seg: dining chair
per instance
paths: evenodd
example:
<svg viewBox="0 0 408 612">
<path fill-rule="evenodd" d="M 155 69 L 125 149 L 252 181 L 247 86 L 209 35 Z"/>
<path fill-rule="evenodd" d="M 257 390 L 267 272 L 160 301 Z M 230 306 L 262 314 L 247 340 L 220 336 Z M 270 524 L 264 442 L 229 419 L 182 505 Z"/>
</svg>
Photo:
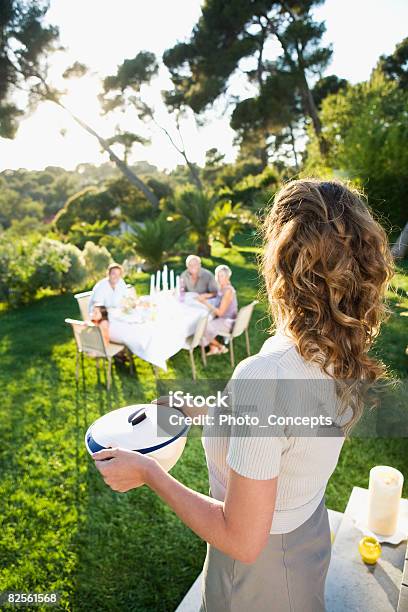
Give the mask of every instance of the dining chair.
<svg viewBox="0 0 408 612">
<path fill-rule="evenodd" d="M 75 299 L 77 300 L 81 315 L 84 321 L 88 319 L 89 319 L 88 307 L 89 305 L 90 297 L 92 292 L 91 291 L 87 291 L 87 292 L 78 293 L 74 295 Z"/>
<path fill-rule="evenodd" d="M 86 322 L 68 318 L 64 321 L 71 326 L 76 343 L 76 379 L 78 382 L 79 376 L 79 354 L 82 360 L 84 355 L 96 359 L 97 368 L 99 368 L 99 359 L 102 359 L 104 364 L 106 359 L 108 363 L 108 369 L 106 379 L 107 385 L 107 389 L 110 389 L 111 383 L 111 375 L 112 361 L 113 357 L 125 348 L 124 345 L 110 342 L 106 343 L 103 337 L 100 327 L 90 322 Z"/>
<path fill-rule="evenodd" d="M 235 367 L 234 342 L 234 338 L 236 338 L 244 333 L 245 334 L 247 353 L 249 357 L 250 353 L 250 344 L 248 328 L 251 320 L 254 308 L 259 302 L 257 299 L 239 310 L 231 331 L 228 333 L 219 334 L 229 343 L 230 349 L 230 354 L 231 366 Z"/>
<path fill-rule="evenodd" d="M 208 315 L 204 315 L 206 316 L 201 317 L 197 324 L 193 335 L 189 336 L 186 340 L 187 350 L 189 351 L 192 371 L 193 380 L 196 380 L 196 369 L 194 357 L 194 349 L 200 345 L 201 349 L 202 360 L 205 367 L 207 364 L 205 350 L 204 346 L 201 343 L 203 337 L 207 326 L 208 319 Z"/>
</svg>

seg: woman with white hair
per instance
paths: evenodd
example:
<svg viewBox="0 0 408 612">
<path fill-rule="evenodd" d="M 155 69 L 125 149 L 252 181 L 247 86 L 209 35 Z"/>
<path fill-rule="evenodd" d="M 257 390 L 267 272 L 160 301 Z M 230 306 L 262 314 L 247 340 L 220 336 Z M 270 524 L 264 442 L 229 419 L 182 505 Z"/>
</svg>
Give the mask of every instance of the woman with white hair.
<svg viewBox="0 0 408 612">
<path fill-rule="evenodd" d="M 230 281 L 232 273 L 231 269 L 226 265 L 219 265 L 215 270 L 215 277 L 218 287 L 217 298 L 218 296 L 218 306 L 216 307 L 212 304 L 203 296 L 198 296 L 197 299 L 207 307 L 213 316 L 209 321 L 202 341 L 205 346 L 209 345 L 208 355 L 222 354 L 228 352 L 228 349 L 215 338 L 219 335 L 229 333 L 231 330 L 237 315 L 238 307 L 236 292 Z"/>
</svg>

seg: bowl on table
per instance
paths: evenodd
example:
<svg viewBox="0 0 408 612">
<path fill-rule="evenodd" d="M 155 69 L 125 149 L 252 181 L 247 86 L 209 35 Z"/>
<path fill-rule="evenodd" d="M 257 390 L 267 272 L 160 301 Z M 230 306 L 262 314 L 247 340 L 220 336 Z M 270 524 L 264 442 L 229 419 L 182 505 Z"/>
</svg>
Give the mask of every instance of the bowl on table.
<svg viewBox="0 0 408 612">
<path fill-rule="evenodd" d="M 119 447 L 149 455 L 155 458 L 167 472 L 177 463 L 183 452 L 189 427 L 185 424 L 183 414 L 176 409 L 154 404 L 136 404 L 117 409 L 106 414 L 96 420 L 88 429 L 85 435 L 85 446 L 90 454 L 111 447 Z"/>
</svg>

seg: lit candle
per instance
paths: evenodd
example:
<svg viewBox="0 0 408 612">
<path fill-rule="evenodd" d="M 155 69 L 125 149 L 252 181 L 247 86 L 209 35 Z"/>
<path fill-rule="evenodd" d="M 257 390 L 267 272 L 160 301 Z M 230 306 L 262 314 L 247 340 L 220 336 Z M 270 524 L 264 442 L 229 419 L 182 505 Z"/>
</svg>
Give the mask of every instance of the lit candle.
<svg viewBox="0 0 408 612">
<path fill-rule="evenodd" d="M 370 470 L 369 487 L 368 512 L 368 528 L 375 533 L 382 535 L 389 536 L 396 532 L 397 526 L 402 488 L 404 478 L 402 474 L 394 468 L 387 466 L 375 466 Z"/>
<path fill-rule="evenodd" d="M 172 268 L 170 271 L 170 290 L 173 291 L 174 289 L 174 271 Z"/>
<path fill-rule="evenodd" d="M 160 290 L 160 271 L 158 270 L 156 274 L 156 291 L 159 292 Z"/>
<path fill-rule="evenodd" d="M 154 274 L 151 275 L 150 284 L 150 295 L 153 295 L 155 287 L 155 278 Z"/>
</svg>

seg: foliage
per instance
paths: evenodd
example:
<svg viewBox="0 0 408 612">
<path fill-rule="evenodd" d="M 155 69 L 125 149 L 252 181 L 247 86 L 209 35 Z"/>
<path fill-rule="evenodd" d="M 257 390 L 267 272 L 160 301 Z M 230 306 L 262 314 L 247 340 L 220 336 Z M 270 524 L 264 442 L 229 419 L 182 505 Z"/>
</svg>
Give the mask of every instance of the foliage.
<svg viewBox="0 0 408 612">
<path fill-rule="evenodd" d="M 84 282 L 87 276 L 84 258 L 82 253 L 76 246 L 48 238 L 31 237 L 9 241 L 5 233 L 0 239 L 0 302 L 5 302 L 14 307 L 32 301 L 39 289 L 47 289 L 65 291 L 80 287 Z"/>
<path fill-rule="evenodd" d="M 104 276 L 107 267 L 112 261 L 111 255 L 106 247 L 97 245 L 90 241 L 87 241 L 83 250 L 83 254 L 88 280 L 95 281 Z"/>
<path fill-rule="evenodd" d="M 174 246 L 185 231 L 185 224 L 182 219 L 175 220 L 163 213 L 153 220 L 146 220 L 144 224 L 133 225 L 134 234 L 132 238 L 134 250 L 142 258 L 154 269 L 159 268 L 164 260 L 169 254 Z"/>
<path fill-rule="evenodd" d="M 115 206 L 120 208 L 120 217 L 128 221 L 135 221 L 139 222 L 152 216 L 153 210 L 151 205 L 141 193 L 140 190 L 136 189 L 129 181 L 124 178 L 120 178 L 107 183 L 106 190 Z M 165 186 L 159 179 L 154 176 L 143 176 L 146 183 L 152 190 L 159 199 L 168 192 Z"/>
<path fill-rule="evenodd" d="M 30 85 L 41 72 L 44 55 L 53 49 L 58 35 L 58 29 L 51 25 L 45 25 L 44 19 L 48 9 L 49 3 L 43 0 L 36 1 L 28 0 L 2 0 L 0 5 L 1 21 L 0 54 L 0 136 L 6 138 L 14 138 L 18 127 L 18 122 L 24 111 L 13 102 L 15 92 Z M 32 96 L 28 95 L 31 103 Z"/>
<path fill-rule="evenodd" d="M 275 137 L 279 134 L 284 141 L 302 117 L 311 119 L 317 138 L 321 141 L 321 125 L 307 79 L 310 74 L 320 73 L 328 63 L 332 52 L 330 47 L 321 47 L 321 41 L 325 28 L 324 24 L 313 21 L 312 11 L 322 0 L 293 1 L 289 2 L 270 0 L 258 2 L 243 0 L 238 3 L 229 3 L 222 0 L 205 0 L 201 15 L 188 42 L 180 42 L 165 52 L 163 58 L 170 72 L 174 88 L 166 97 L 168 105 L 177 108 L 182 103 L 186 104 L 196 113 L 201 113 L 220 96 L 226 94 L 234 108 L 232 116 L 232 127 L 238 131 L 238 139 L 242 144 L 246 141 L 258 142 L 259 155 L 263 165 L 267 164 L 271 142 L 276 145 Z M 243 59 L 254 68 L 245 71 L 249 83 L 256 92 L 251 98 L 239 99 L 229 89 L 230 77 L 241 68 Z M 282 53 L 273 62 L 268 59 L 267 48 L 272 41 L 279 44 Z"/>
<path fill-rule="evenodd" d="M 0 302 L 5 302 L 14 307 L 29 302 L 35 295 L 37 288 L 31 281 L 31 279 L 34 269 L 31 256 L 33 248 L 32 242 L 28 240 L 20 241 L 10 241 L 3 237 L 0 240 Z"/>
<path fill-rule="evenodd" d="M 408 36 L 397 45 L 393 53 L 388 56 L 381 56 L 379 60 L 378 67 L 388 78 L 397 82 L 402 89 L 407 90 L 408 86 Z"/>
<path fill-rule="evenodd" d="M 274 194 L 280 183 L 280 178 L 278 173 L 274 167 L 266 167 L 263 172 L 256 175 L 247 175 L 236 184 L 233 189 L 231 194 L 231 198 L 234 203 L 240 203 L 252 209 L 256 209 L 260 207 L 264 207 Z"/>
<path fill-rule="evenodd" d="M 324 136 L 329 148 L 326 159 L 322 159 L 315 138 L 311 136 L 305 172 L 323 173 L 328 168 L 352 179 L 365 188 L 368 194 L 371 206 L 384 218 L 388 218 L 391 223 L 402 227 L 406 221 L 406 187 L 408 179 L 408 149 L 406 145 L 408 137 L 408 127 L 406 119 L 408 110 L 408 94 L 377 70 L 367 82 L 357 84 L 326 98 L 323 102 L 321 115 L 324 128 Z"/>
<path fill-rule="evenodd" d="M 329 75 L 319 79 L 316 83 L 313 88 L 312 93 L 316 106 L 320 111 L 322 102 L 328 95 L 332 95 L 346 88 L 348 84 L 347 80 L 340 78 L 335 75 Z"/>
<path fill-rule="evenodd" d="M 78 248 L 71 244 L 65 244 L 56 240 L 46 238 L 39 243 L 34 250 L 32 255 L 34 272 L 30 280 L 36 289 L 41 288 L 46 288 L 64 290 L 72 289 L 81 285 L 86 277 L 85 261 L 81 252 Z"/>
<path fill-rule="evenodd" d="M 91 241 L 95 243 L 99 243 L 101 239 L 105 236 L 108 230 L 108 221 L 100 221 L 98 220 L 93 223 L 87 223 L 84 221 L 74 223 L 71 227 L 68 235 L 67 236 L 67 240 L 80 248 L 84 247 L 87 241 Z"/>
<path fill-rule="evenodd" d="M 235 235 L 245 229 L 246 226 L 252 226 L 256 225 L 256 219 L 254 215 L 247 210 L 241 207 L 239 204 L 234 206 L 230 200 L 226 200 L 217 204 L 212 213 L 212 237 L 221 242 L 224 246 L 228 248 L 232 247 L 232 241 Z"/>
<path fill-rule="evenodd" d="M 85 174 L 78 171 L 68 171 L 59 167 L 48 166 L 41 171 L 21 169 L 15 170 L 6 170 L 0 173 L 0 182 L 4 181 L 6 186 L 19 194 L 21 199 L 29 198 L 40 204 L 43 208 L 43 213 L 41 218 L 47 220 L 55 214 L 64 205 L 68 198 L 78 191 L 82 187 L 93 182 Z"/>
<path fill-rule="evenodd" d="M 130 258 L 134 255 L 133 236 L 130 232 L 126 232 L 121 235 L 110 235 L 108 234 L 102 237 L 99 243 L 99 246 L 106 248 L 109 252 L 114 261 L 121 263 L 126 259 Z"/>
<path fill-rule="evenodd" d="M 6 182 L 0 179 L 0 226 L 6 229 L 11 226 L 13 220 L 20 221 L 26 218 L 29 218 L 35 220 L 39 220 L 43 218 L 44 205 L 39 202 L 37 202 L 28 196 L 22 196 L 16 191 L 8 187 Z"/>
<path fill-rule="evenodd" d="M 116 205 L 109 191 L 105 189 L 98 189 L 95 187 L 88 187 L 69 198 L 63 209 L 57 215 L 54 222 L 57 230 L 64 234 L 68 234 L 74 224 L 78 223 L 79 220 L 89 224 L 93 224 L 97 221 L 111 221 L 112 217 L 112 213 Z"/>
<path fill-rule="evenodd" d="M 187 222 L 187 228 L 193 240 L 197 242 L 197 254 L 205 256 L 209 255 L 211 250 L 210 243 L 211 232 L 213 228 L 213 215 L 216 204 L 216 199 L 213 193 L 199 191 L 190 186 L 176 192 L 173 202 L 175 210 L 179 217 Z"/>
</svg>

